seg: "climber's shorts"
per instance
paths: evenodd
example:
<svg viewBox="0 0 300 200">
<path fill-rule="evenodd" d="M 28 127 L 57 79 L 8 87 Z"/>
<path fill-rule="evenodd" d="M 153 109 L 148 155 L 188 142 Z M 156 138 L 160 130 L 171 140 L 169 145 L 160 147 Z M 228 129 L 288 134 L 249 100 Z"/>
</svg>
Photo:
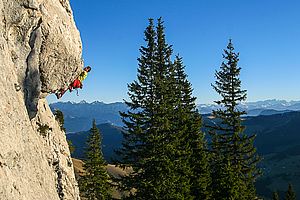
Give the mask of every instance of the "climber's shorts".
<svg viewBox="0 0 300 200">
<path fill-rule="evenodd" d="M 71 86 L 74 88 L 81 88 L 81 84 L 80 80 L 76 79 L 75 79 L 72 84 Z"/>
</svg>

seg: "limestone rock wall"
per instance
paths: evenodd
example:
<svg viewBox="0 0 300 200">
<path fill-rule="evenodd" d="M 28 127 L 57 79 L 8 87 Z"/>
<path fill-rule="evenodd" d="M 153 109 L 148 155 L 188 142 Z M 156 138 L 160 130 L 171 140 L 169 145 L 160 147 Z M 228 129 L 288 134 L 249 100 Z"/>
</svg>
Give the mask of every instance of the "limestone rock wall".
<svg viewBox="0 0 300 200">
<path fill-rule="evenodd" d="M 69 0 L 0 0 L 0 62 L 1 66 L 0 75 L 0 194 L 0 200 L 36 200 L 79 199 L 79 193 L 73 170 L 73 166 L 64 132 L 60 128 L 51 111 L 45 98 L 48 94 L 69 84 L 78 74 L 83 66 L 81 55 L 82 48 L 80 36 L 74 22 Z"/>
</svg>

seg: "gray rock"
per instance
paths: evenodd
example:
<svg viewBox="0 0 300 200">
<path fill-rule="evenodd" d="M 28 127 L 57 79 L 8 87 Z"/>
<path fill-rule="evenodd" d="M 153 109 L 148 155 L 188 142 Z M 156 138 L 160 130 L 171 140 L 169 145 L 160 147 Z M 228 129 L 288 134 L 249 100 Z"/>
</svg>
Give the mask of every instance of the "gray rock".
<svg viewBox="0 0 300 200">
<path fill-rule="evenodd" d="M 79 193 L 73 170 L 73 166 L 65 135 L 53 115 L 45 99 L 47 95 L 68 85 L 80 72 L 83 66 L 81 53 L 82 47 L 80 36 L 74 22 L 71 8 L 68 0 L 0 0 L 0 63 L 2 67 L 0 74 L 0 90 L 1 94 L 0 103 L 0 199 L 7 200 L 36 200 L 79 199 Z"/>
</svg>

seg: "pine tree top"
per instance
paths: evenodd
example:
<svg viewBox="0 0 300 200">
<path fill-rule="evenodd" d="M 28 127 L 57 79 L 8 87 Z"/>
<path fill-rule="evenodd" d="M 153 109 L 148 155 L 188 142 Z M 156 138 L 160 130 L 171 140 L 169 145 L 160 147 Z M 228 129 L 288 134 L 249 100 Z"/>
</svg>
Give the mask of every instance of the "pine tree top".
<svg viewBox="0 0 300 200">
<path fill-rule="evenodd" d="M 235 113 L 239 117 L 246 112 L 238 112 L 237 105 L 241 102 L 246 100 L 246 90 L 241 90 L 241 81 L 239 77 L 241 69 L 241 67 L 238 67 L 239 53 L 235 53 L 233 45 L 232 40 L 230 39 L 226 49 L 225 48 L 223 56 L 224 60 L 221 65 L 220 70 L 215 72 L 216 79 L 215 84 L 212 85 L 215 90 L 222 98 L 221 100 L 215 101 L 217 104 L 223 106 L 227 112 L 232 114 Z"/>
<path fill-rule="evenodd" d="M 289 184 L 288 187 L 288 189 L 286 193 L 285 200 L 296 200 L 296 193 L 294 191 L 292 184 Z"/>
</svg>

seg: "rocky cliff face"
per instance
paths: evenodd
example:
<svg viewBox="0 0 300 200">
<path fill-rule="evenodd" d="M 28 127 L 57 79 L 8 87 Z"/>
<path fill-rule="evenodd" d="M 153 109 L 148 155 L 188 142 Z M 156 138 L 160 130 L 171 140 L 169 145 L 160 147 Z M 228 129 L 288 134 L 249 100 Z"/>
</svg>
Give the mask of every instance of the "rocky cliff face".
<svg viewBox="0 0 300 200">
<path fill-rule="evenodd" d="M 35 200 L 79 199 L 79 193 L 73 170 L 73 166 L 65 135 L 61 130 L 46 102 L 45 97 L 52 92 L 69 84 L 78 74 L 82 68 L 81 49 L 82 51 L 80 36 L 73 20 L 72 12 L 70 7 L 69 0 L 0 0 L 0 62 L 1 66 L 0 77 L 0 91 L 1 95 L 0 102 L 0 200 Z"/>
</svg>

